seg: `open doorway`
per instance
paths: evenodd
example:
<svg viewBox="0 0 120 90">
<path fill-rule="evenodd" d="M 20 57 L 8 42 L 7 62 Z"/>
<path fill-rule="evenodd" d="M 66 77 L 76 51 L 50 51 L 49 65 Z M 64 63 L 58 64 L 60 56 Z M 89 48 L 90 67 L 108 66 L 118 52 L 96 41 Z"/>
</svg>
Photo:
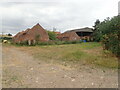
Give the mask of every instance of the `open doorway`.
<svg viewBox="0 0 120 90">
<path fill-rule="evenodd" d="M 77 35 L 81 37 L 87 36 L 91 36 L 92 32 L 76 32 Z"/>
</svg>

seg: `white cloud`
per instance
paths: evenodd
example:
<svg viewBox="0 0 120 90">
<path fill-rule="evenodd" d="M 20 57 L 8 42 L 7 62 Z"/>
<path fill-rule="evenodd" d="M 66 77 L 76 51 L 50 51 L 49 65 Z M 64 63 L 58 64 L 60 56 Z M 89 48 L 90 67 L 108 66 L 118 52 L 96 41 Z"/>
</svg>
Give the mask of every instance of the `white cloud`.
<svg viewBox="0 0 120 90">
<path fill-rule="evenodd" d="M 37 23 L 40 23 L 43 27 L 47 29 L 51 29 L 54 27 L 63 32 L 64 31 L 68 29 L 75 28 L 87 27 L 88 26 L 92 27 L 92 26 L 97 18 L 98 19 L 102 20 L 108 17 L 116 16 L 118 13 L 118 2 L 119 0 L 79 0 L 59 0 L 61 1 L 55 0 L 50 0 L 49 2 L 46 0 L 38 0 L 32 1 L 34 0 L 29 1 L 27 0 L 24 2 L 22 2 L 18 0 L 10 1 L 12 0 L 6 0 L 6 2 L 4 1 L 1 2 L 5 2 L 0 4 L 0 11 L 2 11 L 2 28 L 4 32 L 9 33 L 16 33 L 19 31 L 24 30 L 28 28 L 30 28 Z"/>
</svg>

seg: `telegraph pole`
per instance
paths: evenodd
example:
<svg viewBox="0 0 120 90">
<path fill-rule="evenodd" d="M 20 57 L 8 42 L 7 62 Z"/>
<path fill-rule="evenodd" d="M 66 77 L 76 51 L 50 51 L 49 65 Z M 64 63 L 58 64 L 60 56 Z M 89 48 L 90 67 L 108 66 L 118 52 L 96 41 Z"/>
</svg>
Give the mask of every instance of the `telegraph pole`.
<svg viewBox="0 0 120 90">
<path fill-rule="evenodd" d="M 118 3 L 118 15 L 120 15 L 120 0 Z"/>
</svg>

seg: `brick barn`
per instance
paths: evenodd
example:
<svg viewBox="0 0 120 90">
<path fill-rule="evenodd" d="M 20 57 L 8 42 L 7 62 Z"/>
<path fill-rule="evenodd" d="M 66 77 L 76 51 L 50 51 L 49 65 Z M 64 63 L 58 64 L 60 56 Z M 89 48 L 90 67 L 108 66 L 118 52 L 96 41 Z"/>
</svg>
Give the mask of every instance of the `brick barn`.
<svg viewBox="0 0 120 90">
<path fill-rule="evenodd" d="M 63 33 L 57 36 L 58 39 L 62 41 L 75 41 L 80 40 L 80 37 L 74 32 L 66 32 L 64 33 Z"/>
<path fill-rule="evenodd" d="M 37 24 L 30 29 L 28 29 L 24 31 L 17 33 L 13 38 L 13 42 L 16 43 L 28 42 L 29 45 L 34 44 L 38 41 L 44 42 L 49 41 L 49 37 L 48 34 L 42 26 L 41 27 L 39 23 Z"/>
<path fill-rule="evenodd" d="M 71 30 L 69 30 L 57 36 L 58 39 L 64 41 L 78 41 L 83 39 L 87 39 L 88 41 L 92 40 L 92 36 L 91 38 L 93 32 L 92 28 L 90 28 L 86 27 L 86 28 L 77 29 Z"/>
</svg>

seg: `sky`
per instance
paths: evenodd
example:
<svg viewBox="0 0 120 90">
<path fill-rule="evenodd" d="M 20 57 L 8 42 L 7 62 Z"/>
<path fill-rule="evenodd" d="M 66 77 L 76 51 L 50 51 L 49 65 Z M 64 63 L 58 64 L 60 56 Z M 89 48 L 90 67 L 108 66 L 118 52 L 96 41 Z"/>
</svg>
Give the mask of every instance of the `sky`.
<svg viewBox="0 0 120 90">
<path fill-rule="evenodd" d="M 54 26 L 55 29 L 56 27 L 56 31 L 64 32 L 67 30 L 76 29 L 78 28 L 91 27 L 93 26 L 96 19 L 98 19 L 102 22 L 105 18 L 110 17 L 117 16 L 118 14 L 118 3 L 120 0 L 22 0 L 1 0 L 0 3 L 0 26 L 1 31 L 0 32 L 6 33 L 10 33 L 15 34 L 19 32 L 28 29 L 26 28 L 31 28 L 38 23 L 45 29 L 50 30 L 52 30 Z"/>
</svg>

